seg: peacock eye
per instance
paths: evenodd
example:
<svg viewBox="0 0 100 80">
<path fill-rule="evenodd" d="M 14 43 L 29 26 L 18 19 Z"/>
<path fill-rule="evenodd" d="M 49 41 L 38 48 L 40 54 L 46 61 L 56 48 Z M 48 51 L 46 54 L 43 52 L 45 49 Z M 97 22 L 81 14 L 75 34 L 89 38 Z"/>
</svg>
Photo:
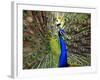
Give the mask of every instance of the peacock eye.
<svg viewBox="0 0 100 80">
<path fill-rule="evenodd" d="M 63 33 L 64 32 L 60 31 L 60 34 L 63 35 Z"/>
</svg>

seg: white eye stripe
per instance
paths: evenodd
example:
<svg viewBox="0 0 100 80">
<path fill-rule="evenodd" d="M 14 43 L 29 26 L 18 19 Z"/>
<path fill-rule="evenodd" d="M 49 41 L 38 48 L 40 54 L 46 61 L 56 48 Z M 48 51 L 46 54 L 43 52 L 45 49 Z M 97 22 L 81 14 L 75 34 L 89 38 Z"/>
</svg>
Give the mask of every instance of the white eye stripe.
<svg viewBox="0 0 100 80">
<path fill-rule="evenodd" d="M 60 31 L 60 34 L 62 34 L 64 33 Z"/>
</svg>

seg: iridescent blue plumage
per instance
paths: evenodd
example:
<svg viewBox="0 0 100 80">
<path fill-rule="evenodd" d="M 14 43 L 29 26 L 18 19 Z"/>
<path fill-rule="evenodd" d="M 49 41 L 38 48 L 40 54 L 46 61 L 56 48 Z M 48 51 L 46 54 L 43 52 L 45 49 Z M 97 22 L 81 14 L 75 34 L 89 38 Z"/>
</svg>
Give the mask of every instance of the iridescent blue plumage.
<svg viewBox="0 0 100 80">
<path fill-rule="evenodd" d="M 58 33 L 60 42 L 61 51 L 59 59 L 59 65 L 57 66 L 62 67 L 67 67 L 68 66 L 67 59 L 67 49 L 66 44 L 63 38 L 64 34 L 65 34 L 64 30 L 60 30 Z"/>
</svg>

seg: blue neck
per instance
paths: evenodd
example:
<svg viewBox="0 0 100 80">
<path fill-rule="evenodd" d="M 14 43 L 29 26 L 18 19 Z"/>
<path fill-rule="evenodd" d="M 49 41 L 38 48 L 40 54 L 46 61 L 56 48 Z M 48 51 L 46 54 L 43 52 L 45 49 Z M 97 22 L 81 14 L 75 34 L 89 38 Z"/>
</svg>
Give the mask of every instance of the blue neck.
<svg viewBox="0 0 100 80">
<path fill-rule="evenodd" d="M 67 65 L 67 48 L 64 40 L 60 34 L 59 37 L 60 43 L 61 51 L 59 59 L 59 67 L 67 67 L 68 63 Z"/>
</svg>

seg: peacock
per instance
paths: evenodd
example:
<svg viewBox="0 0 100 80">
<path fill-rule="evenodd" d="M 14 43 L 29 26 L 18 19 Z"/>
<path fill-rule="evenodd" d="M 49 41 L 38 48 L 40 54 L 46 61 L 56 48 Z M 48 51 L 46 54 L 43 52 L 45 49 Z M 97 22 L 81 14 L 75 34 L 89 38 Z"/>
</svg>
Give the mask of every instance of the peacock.
<svg viewBox="0 0 100 80">
<path fill-rule="evenodd" d="M 89 13 L 83 13 L 69 12 L 65 12 L 47 11 L 41 11 L 27 10 L 23 10 L 23 54 L 23 69 L 31 69 L 46 68 L 50 68 L 69 67 L 75 67 L 86 66 L 90 66 L 91 64 L 91 14 Z"/>
</svg>

